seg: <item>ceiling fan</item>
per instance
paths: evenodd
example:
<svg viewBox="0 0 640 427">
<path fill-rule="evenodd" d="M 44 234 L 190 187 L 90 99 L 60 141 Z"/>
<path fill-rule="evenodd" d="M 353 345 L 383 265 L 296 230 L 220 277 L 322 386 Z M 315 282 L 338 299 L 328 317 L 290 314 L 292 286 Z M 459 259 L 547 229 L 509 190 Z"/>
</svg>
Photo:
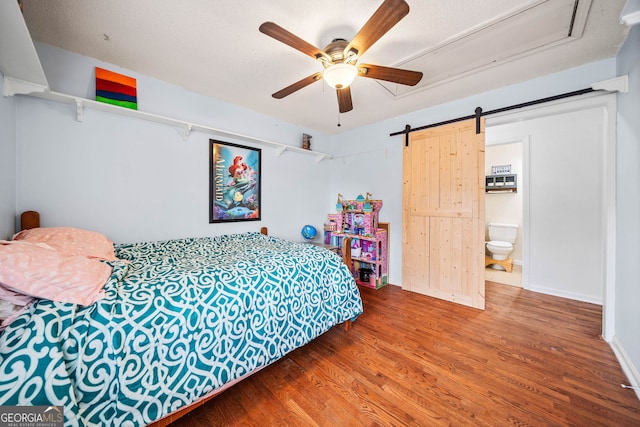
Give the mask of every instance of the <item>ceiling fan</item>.
<svg viewBox="0 0 640 427">
<path fill-rule="evenodd" d="M 357 76 L 382 80 L 405 85 L 414 86 L 421 80 L 423 73 L 419 72 L 368 64 L 357 64 L 358 59 L 381 37 L 409 13 L 409 5 L 403 0 L 385 0 L 350 42 L 339 38 L 335 39 L 322 50 L 305 41 L 273 22 L 265 22 L 258 28 L 261 32 L 319 61 L 323 67 L 323 71 L 317 72 L 290 85 L 271 95 L 277 99 L 281 99 L 317 81 L 324 79 L 327 84 L 336 89 L 340 114 L 353 110 L 350 85 Z"/>
</svg>

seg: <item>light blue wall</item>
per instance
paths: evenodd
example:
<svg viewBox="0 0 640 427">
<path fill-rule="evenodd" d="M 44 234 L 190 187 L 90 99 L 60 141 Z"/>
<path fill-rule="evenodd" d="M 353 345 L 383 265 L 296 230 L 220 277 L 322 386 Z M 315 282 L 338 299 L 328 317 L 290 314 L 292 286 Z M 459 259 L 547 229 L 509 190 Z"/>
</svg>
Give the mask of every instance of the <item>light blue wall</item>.
<svg viewBox="0 0 640 427">
<path fill-rule="evenodd" d="M 273 235 L 301 240 L 299 231 L 306 222 L 322 228 L 325 208 L 324 195 L 329 194 L 329 164 L 325 161 L 316 164 L 316 157 L 286 151 L 279 158 L 275 148 L 262 147 L 262 221 L 209 224 L 209 135 L 193 131 L 186 142 L 177 128 L 85 108 L 83 122 L 76 121 L 76 109 L 70 105 L 28 97 L 18 97 L 17 146 L 17 213 L 27 208 L 40 211 L 43 226 L 68 225 L 100 231 L 116 242 L 128 242 L 192 236 L 214 235 L 258 229 L 266 225 Z M 140 75 L 47 45 L 37 44 L 38 53 L 52 90 L 91 99 L 95 93 L 95 65 L 137 78 L 139 110 L 299 147 L 304 133 L 312 134 L 314 150 L 328 149 L 328 137 L 309 130 Z M 249 145 L 227 138 L 218 139 Z"/>
<path fill-rule="evenodd" d="M 209 135 L 193 133 L 185 143 L 177 129 L 86 109 L 83 122 L 75 121 L 75 111 L 71 106 L 25 97 L 18 98 L 17 210 L 36 209 L 41 211 L 44 225 L 67 223 L 103 231 L 117 242 L 224 233 L 247 228 L 247 224 L 208 225 L 207 164 Z M 94 66 L 100 66 L 137 77 L 140 110 L 190 121 L 293 145 L 299 144 L 302 133 L 313 134 L 313 149 L 335 153 L 336 160 L 315 163 L 315 158 L 286 152 L 279 158 L 271 148 L 263 148 L 264 168 L 262 225 L 268 225 L 274 234 L 297 239 L 300 226 L 309 222 L 320 229 L 339 192 L 349 198 L 368 191 L 385 202 L 380 219 L 391 223 L 390 256 L 390 282 L 401 285 L 401 216 L 402 136 L 389 137 L 390 133 L 402 130 L 407 123 L 415 127 L 472 113 L 477 105 L 487 110 L 586 87 L 593 82 L 614 77 L 615 59 L 601 61 L 527 82 L 448 103 L 331 137 L 286 123 L 125 70 L 46 45 L 35 44 L 52 90 L 88 98 L 94 94 Z"/>
<path fill-rule="evenodd" d="M 447 103 L 344 133 L 334 138 L 331 144 L 335 159 L 331 161 L 331 185 L 328 206 L 333 207 L 338 193 L 342 194 L 347 198 L 353 198 L 368 191 L 373 192 L 373 198 L 382 199 L 384 203 L 380 213 L 380 220 L 390 222 L 389 282 L 398 285 L 402 285 L 402 158 L 403 136 L 389 137 L 391 133 L 402 131 L 407 123 L 414 128 L 443 121 L 474 114 L 475 107 L 481 106 L 485 112 L 491 110 L 559 94 L 587 88 L 593 83 L 615 77 L 615 58 L 611 58 L 525 82 Z"/>
<path fill-rule="evenodd" d="M 624 349 L 633 366 L 640 368 L 640 310 L 638 306 L 640 299 L 640 121 L 640 25 L 636 25 L 631 31 L 617 58 L 618 74 L 629 76 L 629 93 L 618 95 L 617 144 L 617 181 L 616 288 L 615 292 L 616 322 L 616 338 Z M 640 381 L 640 375 L 636 369 L 636 381 Z"/>
<path fill-rule="evenodd" d="M 16 154 L 16 120 L 15 103 L 14 98 L 8 97 L 0 96 L 0 239 L 8 239 L 15 232 L 16 206 L 16 164 L 15 160 Z M 0 79 L 4 78 L 0 72 Z"/>
</svg>

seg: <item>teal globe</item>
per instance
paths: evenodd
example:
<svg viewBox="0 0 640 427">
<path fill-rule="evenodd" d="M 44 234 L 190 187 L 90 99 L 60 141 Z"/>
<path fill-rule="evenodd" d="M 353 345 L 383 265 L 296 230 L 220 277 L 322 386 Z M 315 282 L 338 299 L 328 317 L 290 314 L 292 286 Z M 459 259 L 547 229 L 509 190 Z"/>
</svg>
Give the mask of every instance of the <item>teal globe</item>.
<svg viewBox="0 0 640 427">
<path fill-rule="evenodd" d="M 317 234 L 317 232 L 316 228 L 310 225 L 306 225 L 302 227 L 301 233 L 304 238 L 308 240 L 311 240 L 315 238 Z"/>
</svg>

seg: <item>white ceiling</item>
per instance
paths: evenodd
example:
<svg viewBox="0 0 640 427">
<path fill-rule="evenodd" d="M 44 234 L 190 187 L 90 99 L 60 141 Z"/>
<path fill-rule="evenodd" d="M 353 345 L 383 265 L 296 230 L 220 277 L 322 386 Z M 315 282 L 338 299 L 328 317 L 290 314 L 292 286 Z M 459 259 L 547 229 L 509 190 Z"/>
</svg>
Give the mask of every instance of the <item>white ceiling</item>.
<svg viewBox="0 0 640 427">
<path fill-rule="evenodd" d="M 367 63 L 423 71 L 423 80 L 414 88 L 358 77 L 351 87 L 354 110 L 339 115 L 335 91 L 320 81 L 277 101 L 271 94 L 322 69 L 319 62 L 259 32 L 258 28 L 264 21 L 272 21 L 322 50 L 335 37 L 351 39 L 381 4 L 383 0 L 106 0 L 23 0 L 25 20 L 33 39 L 106 62 L 308 128 L 331 134 L 344 131 L 462 97 L 508 85 L 616 55 L 629 31 L 619 20 L 626 0 L 481 0 L 408 0 L 410 13 L 372 46 L 359 61 Z M 138 93 L 140 107 L 144 109 L 144 93 Z"/>
</svg>

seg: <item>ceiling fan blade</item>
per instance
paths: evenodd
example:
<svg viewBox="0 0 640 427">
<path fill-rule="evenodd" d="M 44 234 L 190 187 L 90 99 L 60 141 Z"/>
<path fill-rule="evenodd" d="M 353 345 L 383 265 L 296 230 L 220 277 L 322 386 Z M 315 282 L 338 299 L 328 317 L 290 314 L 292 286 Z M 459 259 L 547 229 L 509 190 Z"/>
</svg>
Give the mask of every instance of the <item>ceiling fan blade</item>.
<svg viewBox="0 0 640 427">
<path fill-rule="evenodd" d="M 341 89 L 336 89 L 339 107 L 339 113 L 345 113 L 353 109 L 350 87 L 348 87 Z"/>
<path fill-rule="evenodd" d="M 344 51 L 345 57 L 352 48 L 357 51 L 358 56 L 362 56 L 374 43 L 409 13 L 409 5 L 403 0 L 385 0 L 347 46 Z"/>
<path fill-rule="evenodd" d="M 309 85 L 314 82 L 322 79 L 322 72 L 318 72 L 314 74 L 304 78 L 293 84 L 273 94 L 272 93 L 272 97 L 277 99 L 281 99 Z"/>
<path fill-rule="evenodd" d="M 405 85 L 414 86 L 420 81 L 423 76 L 422 72 L 413 71 L 395 68 L 366 64 L 357 64 L 358 72 L 359 76 L 382 80 Z"/>
<path fill-rule="evenodd" d="M 326 53 L 302 39 L 276 24 L 272 22 L 265 22 L 259 26 L 259 31 L 293 48 L 315 59 L 323 58 L 330 59 Z"/>
</svg>

